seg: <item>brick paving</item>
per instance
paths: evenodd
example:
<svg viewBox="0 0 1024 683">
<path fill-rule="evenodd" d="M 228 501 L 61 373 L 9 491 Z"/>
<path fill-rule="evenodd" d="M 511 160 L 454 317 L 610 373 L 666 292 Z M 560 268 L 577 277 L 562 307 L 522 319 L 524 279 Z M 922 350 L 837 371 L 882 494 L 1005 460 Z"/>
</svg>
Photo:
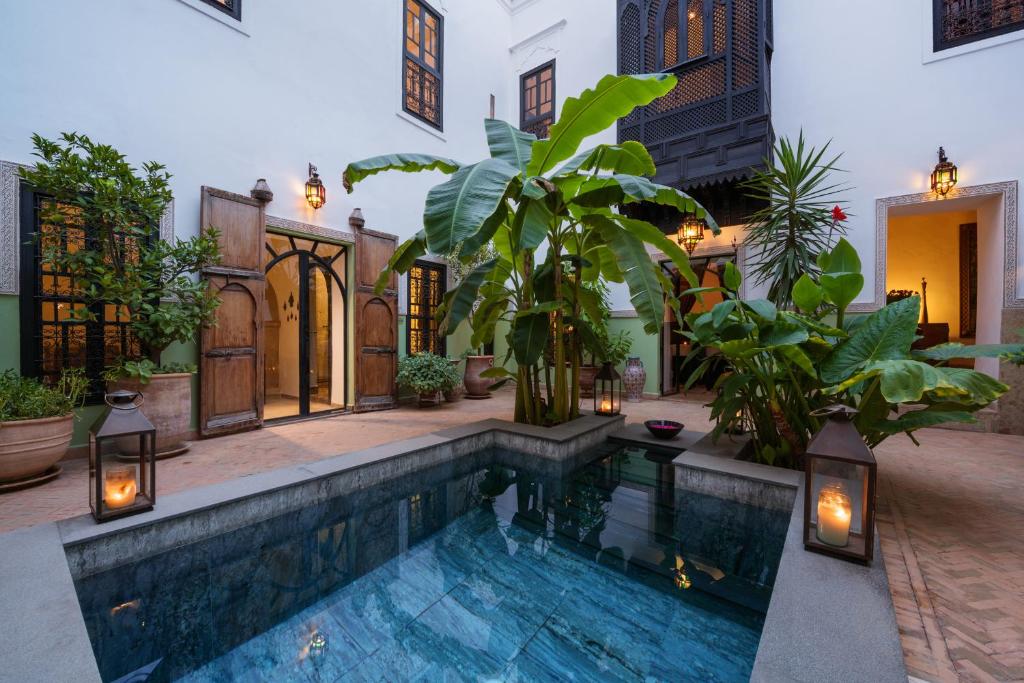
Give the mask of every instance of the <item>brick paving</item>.
<svg viewBox="0 0 1024 683">
<path fill-rule="evenodd" d="M 880 474 L 879 532 L 909 675 L 928 681 L 1024 681 L 1024 495 L 1024 437 L 931 429 L 919 431 L 920 449 L 904 437 L 893 437 L 876 450 Z M 454 425 L 492 417 L 509 418 L 513 396 L 505 390 L 491 400 L 459 402 L 426 409 L 407 407 L 387 412 L 352 415 L 268 427 L 258 431 L 196 442 L 188 454 L 158 463 L 158 490 L 161 495 L 425 434 Z M 46 485 L 0 496 L 0 532 L 87 513 L 86 460 L 65 461 L 62 477 Z M 630 423 L 658 417 L 681 420 L 694 430 L 707 423 L 708 413 L 698 402 L 650 400 L 623 406 Z"/>
</svg>

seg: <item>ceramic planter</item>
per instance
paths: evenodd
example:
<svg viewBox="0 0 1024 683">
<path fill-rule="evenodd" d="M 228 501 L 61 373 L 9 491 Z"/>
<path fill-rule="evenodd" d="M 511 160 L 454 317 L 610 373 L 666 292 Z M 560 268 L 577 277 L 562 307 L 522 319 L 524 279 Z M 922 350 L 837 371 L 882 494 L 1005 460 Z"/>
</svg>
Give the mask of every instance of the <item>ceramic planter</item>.
<svg viewBox="0 0 1024 683">
<path fill-rule="evenodd" d="M 493 367 L 494 355 L 484 355 L 480 356 L 467 356 L 466 361 L 466 367 L 464 377 L 464 382 L 466 389 L 466 398 L 475 399 L 486 399 L 492 397 L 488 389 L 493 382 L 492 378 L 480 377 L 481 373 Z"/>
<path fill-rule="evenodd" d="M 594 394 L 594 386 L 595 378 L 600 368 L 596 366 L 592 366 L 584 365 L 579 367 L 579 372 L 580 394 L 581 398 L 593 398 Z"/>
<path fill-rule="evenodd" d="M 123 389 L 142 393 L 144 400 L 141 410 L 156 428 L 156 458 L 160 459 L 176 456 L 189 450 L 190 443 L 186 440 L 190 434 L 191 412 L 191 373 L 154 374 L 149 383 L 143 384 L 133 379 L 120 379 L 108 383 L 108 391 Z M 138 444 L 136 439 L 125 439 L 118 442 L 118 446 L 125 455 L 138 456 Z"/>
<path fill-rule="evenodd" d="M 0 422 L 0 489 L 19 484 L 40 483 L 56 476 L 60 470 L 54 466 L 65 456 L 71 441 L 73 430 L 73 413 L 65 416 Z"/>
<path fill-rule="evenodd" d="M 421 392 L 419 395 L 418 405 L 421 407 L 434 406 L 439 405 L 438 395 L 439 391 L 434 391 L 432 392 Z"/>
<path fill-rule="evenodd" d="M 645 384 L 646 380 L 646 372 L 642 362 L 639 357 L 629 357 L 626 362 L 624 372 L 622 376 L 622 381 L 625 388 L 628 402 L 640 402 Z"/>
</svg>

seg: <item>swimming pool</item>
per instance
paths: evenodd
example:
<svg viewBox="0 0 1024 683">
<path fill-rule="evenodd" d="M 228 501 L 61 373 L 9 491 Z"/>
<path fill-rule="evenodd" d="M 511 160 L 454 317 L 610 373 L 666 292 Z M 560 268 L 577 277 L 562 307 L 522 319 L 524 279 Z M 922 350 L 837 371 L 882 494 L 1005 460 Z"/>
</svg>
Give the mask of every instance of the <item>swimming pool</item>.
<svg viewBox="0 0 1024 683">
<path fill-rule="evenodd" d="M 75 584 L 101 674 L 109 682 L 140 671 L 152 681 L 512 680 L 747 680 L 753 663 L 790 513 L 745 505 L 676 488 L 671 457 L 640 449 L 607 446 L 588 463 L 564 475 L 526 455 L 488 451 L 332 500 L 78 580 Z"/>
</svg>

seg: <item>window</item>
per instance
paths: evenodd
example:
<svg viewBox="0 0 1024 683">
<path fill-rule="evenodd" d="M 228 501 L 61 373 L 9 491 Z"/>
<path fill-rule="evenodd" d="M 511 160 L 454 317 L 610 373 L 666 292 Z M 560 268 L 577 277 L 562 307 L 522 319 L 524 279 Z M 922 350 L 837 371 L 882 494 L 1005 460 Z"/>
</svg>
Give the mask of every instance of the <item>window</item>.
<svg viewBox="0 0 1024 683">
<path fill-rule="evenodd" d="M 59 229 L 42 221 L 43 208 L 50 200 L 23 186 L 21 204 L 22 269 L 21 274 L 21 362 L 23 375 L 38 377 L 48 384 L 56 383 L 63 368 L 85 368 L 90 381 L 89 402 L 101 402 L 105 388 L 102 374 L 106 366 L 114 364 L 119 357 L 142 357 L 142 345 L 130 330 L 128 314 L 122 307 L 101 304 L 91 306 L 96 319 L 87 321 L 73 316 L 73 311 L 84 312 L 88 305 L 80 295 L 77 284 L 70 274 L 55 271 L 41 260 L 43 249 L 55 248 L 72 251 L 84 247 L 93 237 L 88 227 Z"/>
<path fill-rule="evenodd" d="M 424 3 L 417 0 L 405 0 L 403 36 L 403 110 L 442 130 L 442 70 L 443 22 L 439 14 Z"/>
<path fill-rule="evenodd" d="M 202 0 L 207 4 L 221 11 L 237 20 L 241 21 L 241 4 L 242 0 Z"/>
<path fill-rule="evenodd" d="M 439 334 L 439 322 L 436 318 L 436 314 L 442 302 L 446 289 L 446 269 L 444 265 L 416 260 L 408 275 L 408 300 L 407 351 L 409 355 L 422 352 L 430 352 L 442 356 L 446 354 L 446 338 Z"/>
<path fill-rule="evenodd" d="M 547 138 L 550 125 L 554 122 L 555 68 L 555 62 L 551 61 L 521 76 L 521 106 L 520 129 L 534 134 L 539 138 Z"/>
<path fill-rule="evenodd" d="M 933 9 L 933 50 L 937 52 L 943 50 L 1014 31 L 1024 29 L 1024 0 L 934 0 Z"/>
<path fill-rule="evenodd" d="M 661 20 L 662 36 L 661 69 L 670 69 L 680 63 L 704 56 L 707 51 L 705 47 L 704 0 L 669 0 Z M 685 17 L 680 14 L 680 6 L 685 7 Z M 680 25 L 686 28 L 681 37 Z"/>
</svg>

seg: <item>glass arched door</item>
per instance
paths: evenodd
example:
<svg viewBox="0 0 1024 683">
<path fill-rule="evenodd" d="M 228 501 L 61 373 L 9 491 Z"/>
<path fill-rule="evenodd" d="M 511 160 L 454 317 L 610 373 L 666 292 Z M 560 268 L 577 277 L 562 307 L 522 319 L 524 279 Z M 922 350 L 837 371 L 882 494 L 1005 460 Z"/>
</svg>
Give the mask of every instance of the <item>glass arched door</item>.
<svg viewBox="0 0 1024 683">
<path fill-rule="evenodd" d="M 264 317 L 265 359 L 264 367 L 265 419 L 291 418 L 343 410 L 346 406 L 348 373 L 347 350 L 345 271 L 345 246 L 268 232 L 266 242 L 266 307 Z"/>
</svg>

